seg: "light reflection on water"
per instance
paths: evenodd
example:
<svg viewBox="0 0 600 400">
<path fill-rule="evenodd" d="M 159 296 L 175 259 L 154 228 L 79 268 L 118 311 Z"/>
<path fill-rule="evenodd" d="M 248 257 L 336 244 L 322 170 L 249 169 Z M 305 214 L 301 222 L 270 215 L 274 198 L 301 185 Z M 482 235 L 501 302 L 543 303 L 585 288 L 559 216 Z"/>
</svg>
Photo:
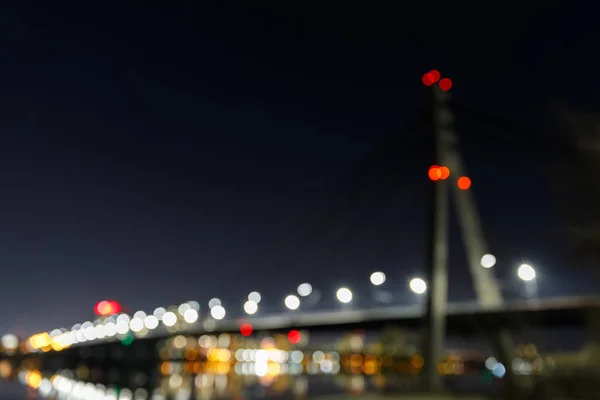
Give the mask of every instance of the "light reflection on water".
<svg viewBox="0 0 600 400">
<path fill-rule="evenodd" d="M 139 383 L 129 388 L 122 388 L 102 382 L 89 383 L 80 375 L 101 376 L 96 368 L 59 371 L 55 374 L 33 370 L 19 372 L 18 378 L 20 382 L 39 391 L 40 397 L 61 400 L 188 400 L 199 399 L 206 400 L 229 399 L 301 399 L 311 397 L 345 393 L 355 395 L 367 392 L 389 390 L 406 392 L 419 387 L 419 376 L 414 374 L 398 374 L 398 371 L 371 374 L 353 373 L 336 362 L 331 363 L 325 368 L 305 369 L 298 363 L 249 363 L 240 362 L 233 364 L 222 362 L 215 363 L 163 362 L 154 369 L 154 374 L 138 380 L 140 373 L 130 373 L 129 381 Z M 218 372 L 206 372 L 210 370 Z"/>
<path fill-rule="evenodd" d="M 264 398 L 277 399 L 302 399 L 307 397 L 342 393 L 361 394 L 367 391 L 384 388 L 388 380 L 380 375 L 368 377 L 363 375 L 304 374 L 300 375 L 240 375 L 233 373 L 221 375 L 203 373 L 196 375 L 175 373 L 169 376 L 160 376 L 151 388 L 128 389 L 99 383 L 94 384 L 73 378 L 75 374 L 71 371 L 62 371 L 50 378 L 45 378 L 35 371 L 20 373 L 19 380 L 23 383 L 37 389 L 41 398 L 52 398 L 70 400 L 164 400 L 172 399 L 183 400 L 200 399 L 204 400 L 227 399 L 260 399 Z M 404 377 L 399 383 L 406 388 L 414 387 L 419 382 L 413 377 Z"/>
<path fill-rule="evenodd" d="M 302 340 L 292 343 L 286 334 L 261 335 L 249 338 L 229 334 L 193 336 L 179 335 L 153 343 L 149 342 L 130 343 L 108 347 L 96 354 L 89 348 L 72 349 L 69 367 L 62 364 L 53 367 L 33 364 L 12 367 L 8 361 L 0 359 L 0 376 L 17 378 L 31 390 L 36 389 L 42 397 L 53 399 L 86 400 L 126 400 L 175 399 L 179 400 L 250 399 L 297 399 L 330 394 L 358 394 L 374 391 L 407 392 L 419 387 L 419 377 L 424 361 L 418 350 L 417 337 L 393 329 L 378 335 L 353 332 L 339 337 L 315 337 L 314 342 L 307 332 L 302 332 Z M 445 376 L 445 386 L 462 391 L 492 393 L 500 389 L 502 377 L 492 373 L 493 367 L 485 363 L 493 358 L 491 350 L 472 341 L 468 343 L 456 342 L 456 349 L 448 347 L 446 356 L 438 366 L 439 373 Z M 523 378 L 529 384 L 534 375 L 539 375 L 550 357 L 541 355 L 535 344 L 526 342 L 516 347 L 515 355 L 520 366 L 526 366 Z M 144 359 L 127 370 L 122 363 L 123 359 L 132 360 L 145 349 L 147 355 L 156 351 L 157 357 Z M 55 371 L 60 367 L 69 369 Z M 520 370 L 513 365 L 516 373 Z"/>
</svg>

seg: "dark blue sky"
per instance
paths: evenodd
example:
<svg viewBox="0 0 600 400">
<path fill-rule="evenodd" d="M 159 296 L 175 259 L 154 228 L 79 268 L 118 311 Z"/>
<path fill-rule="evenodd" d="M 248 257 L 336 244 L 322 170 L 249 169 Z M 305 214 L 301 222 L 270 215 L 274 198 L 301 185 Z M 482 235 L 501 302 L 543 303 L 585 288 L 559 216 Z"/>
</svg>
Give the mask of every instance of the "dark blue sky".
<svg viewBox="0 0 600 400">
<path fill-rule="evenodd" d="M 136 311 L 196 298 L 204 304 L 212 296 L 222 297 L 233 313 L 250 290 L 261 290 L 273 310 L 301 281 L 313 282 L 331 297 L 338 282 L 365 290 L 372 270 L 385 270 L 399 298 L 404 298 L 406 278 L 423 273 L 426 208 L 427 130 L 422 127 L 405 133 L 370 163 L 365 160 L 425 109 L 426 90 L 420 83 L 421 74 L 435 67 L 453 79 L 456 100 L 542 133 L 553 121 L 547 106 L 557 100 L 585 110 L 597 110 L 597 82 L 591 73 L 600 69 L 595 53 L 600 37 L 593 11 L 579 12 L 576 7 L 547 4 L 541 9 L 501 5 L 461 10 L 429 1 L 429 16 L 424 7 L 389 6 L 318 5 L 210 6 L 188 1 L 155 8 L 143 3 L 60 8 L 55 5 L 2 12 L 0 19 L 0 184 L 1 331 L 50 329 L 90 318 L 95 301 L 115 297 Z M 501 257 L 500 273 L 509 276 L 520 259 L 528 259 L 539 268 L 544 294 L 565 294 L 582 286 L 568 283 L 560 217 L 548 190 L 548 164 L 556 155 L 526 146 L 514 139 L 498 144 L 484 127 L 472 126 L 464 141 L 467 161 L 491 246 Z M 458 240 L 453 243 L 451 299 L 465 299 L 472 295 Z"/>
</svg>

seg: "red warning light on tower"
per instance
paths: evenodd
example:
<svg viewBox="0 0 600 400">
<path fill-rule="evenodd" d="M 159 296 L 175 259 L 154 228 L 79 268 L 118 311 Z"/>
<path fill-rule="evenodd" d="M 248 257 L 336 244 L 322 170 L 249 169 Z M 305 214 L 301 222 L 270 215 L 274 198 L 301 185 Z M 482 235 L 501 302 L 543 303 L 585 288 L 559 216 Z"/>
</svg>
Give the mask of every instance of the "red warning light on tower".
<svg viewBox="0 0 600 400">
<path fill-rule="evenodd" d="M 449 78 L 444 78 L 440 79 L 441 75 L 439 71 L 435 70 L 432 70 L 422 76 L 422 83 L 426 86 L 431 86 L 437 82 L 441 90 L 445 91 L 449 91 L 452 87 L 452 80 Z"/>
<path fill-rule="evenodd" d="M 434 181 L 443 180 L 447 179 L 450 175 L 450 171 L 448 167 L 444 166 L 440 166 L 434 165 L 429 168 L 428 172 L 428 176 L 430 180 Z"/>
<path fill-rule="evenodd" d="M 113 300 L 105 300 L 97 303 L 94 309 L 96 315 L 101 316 L 108 316 L 120 313 L 122 309 L 121 305 L 117 302 Z"/>
<path fill-rule="evenodd" d="M 431 70 L 430 72 L 426 73 L 422 76 L 422 81 L 425 86 L 430 86 L 437 82 L 440 78 L 440 72 L 436 70 Z"/>
<path fill-rule="evenodd" d="M 288 334 L 288 338 L 289 342 L 293 344 L 297 344 L 301 341 L 302 337 L 302 335 L 300 331 L 296 330 L 291 330 Z"/>
<path fill-rule="evenodd" d="M 440 166 L 439 168 L 440 174 L 440 179 L 443 180 L 447 179 L 450 175 L 450 171 L 448 167 L 444 166 Z"/>
<path fill-rule="evenodd" d="M 442 175 L 440 167 L 436 165 L 434 165 L 430 167 L 428 171 L 428 176 L 430 180 L 435 181 L 440 180 Z"/>
<path fill-rule="evenodd" d="M 457 180 L 457 184 L 460 190 L 468 190 L 471 186 L 472 183 L 470 178 L 466 177 L 467 176 L 462 176 Z"/>
<path fill-rule="evenodd" d="M 452 87 L 452 83 L 451 79 L 448 78 L 444 78 L 439 81 L 439 86 L 441 90 L 445 91 L 449 91 Z"/>
</svg>

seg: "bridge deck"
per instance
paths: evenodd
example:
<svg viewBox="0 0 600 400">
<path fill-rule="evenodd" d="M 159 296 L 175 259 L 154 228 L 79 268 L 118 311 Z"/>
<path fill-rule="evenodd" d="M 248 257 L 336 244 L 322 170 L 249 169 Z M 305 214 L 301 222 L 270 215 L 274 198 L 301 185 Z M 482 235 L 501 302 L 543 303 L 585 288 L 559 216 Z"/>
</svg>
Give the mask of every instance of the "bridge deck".
<svg viewBox="0 0 600 400">
<path fill-rule="evenodd" d="M 600 310 L 600 298 L 594 297 L 557 298 L 523 301 L 506 302 L 502 307 L 485 309 L 475 303 L 461 303 L 449 304 L 447 311 L 447 322 L 449 331 L 467 334 L 481 329 L 516 328 L 526 325 L 544 327 L 552 325 L 573 326 L 585 326 L 587 316 L 591 311 Z M 313 330 L 363 326 L 364 328 L 375 327 L 393 323 L 405 326 L 421 326 L 425 311 L 423 306 L 395 306 L 370 310 L 346 310 L 312 313 L 292 313 L 263 317 L 248 317 L 243 320 L 252 324 L 255 330 L 274 330 L 292 328 L 309 328 Z M 224 321 L 219 323 L 217 330 L 224 332 L 237 332 L 240 323 L 239 321 Z"/>
</svg>

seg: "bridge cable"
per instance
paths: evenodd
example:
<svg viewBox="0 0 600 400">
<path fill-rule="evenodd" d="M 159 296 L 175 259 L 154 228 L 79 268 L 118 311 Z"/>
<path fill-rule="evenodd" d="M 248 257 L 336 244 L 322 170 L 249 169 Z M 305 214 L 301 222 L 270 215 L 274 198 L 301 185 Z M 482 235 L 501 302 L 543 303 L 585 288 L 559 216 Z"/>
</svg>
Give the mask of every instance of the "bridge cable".
<svg viewBox="0 0 600 400">
<path fill-rule="evenodd" d="M 373 153 L 336 183 L 333 189 L 324 199 L 313 206 L 278 237 L 274 242 L 270 244 L 264 254 L 272 254 L 272 248 L 281 249 L 292 243 L 291 247 L 296 248 L 296 252 L 306 246 L 306 242 L 314 241 L 314 238 L 326 228 L 323 216 L 329 214 L 328 220 L 332 221 L 332 214 L 339 218 L 342 210 L 339 206 L 340 201 L 347 199 L 350 193 L 356 193 L 361 186 L 356 182 L 363 181 L 371 174 L 393 157 L 398 158 L 400 145 L 413 142 L 421 136 L 410 136 L 406 133 L 413 130 L 423 124 L 426 118 L 422 117 L 408 124 L 397 134 L 392 136 L 378 147 Z M 278 267 L 283 266 L 278 262 Z"/>
</svg>

